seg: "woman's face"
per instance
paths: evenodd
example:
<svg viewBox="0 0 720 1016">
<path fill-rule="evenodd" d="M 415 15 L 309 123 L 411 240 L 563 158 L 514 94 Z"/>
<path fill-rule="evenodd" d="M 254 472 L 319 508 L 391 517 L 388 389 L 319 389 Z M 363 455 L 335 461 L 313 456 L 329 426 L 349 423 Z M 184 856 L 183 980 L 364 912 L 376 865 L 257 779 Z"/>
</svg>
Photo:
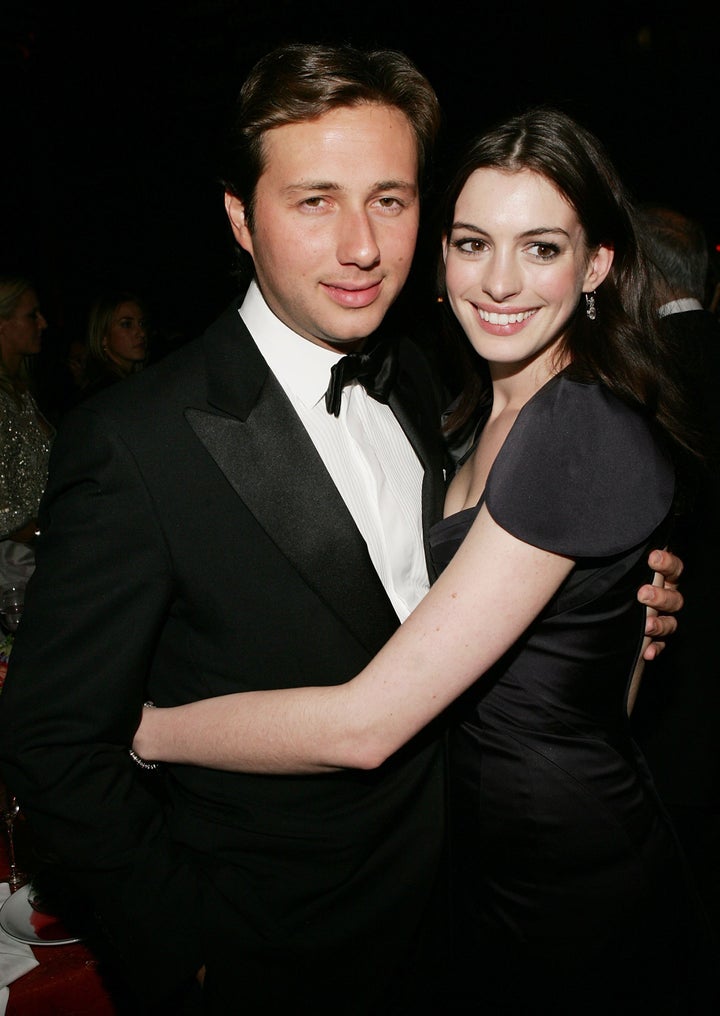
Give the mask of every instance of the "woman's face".
<svg viewBox="0 0 720 1016">
<path fill-rule="evenodd" d="M 130 372 L 135 364 L 144 362 L 147 356 L 147 340 L 146 327 L 142 308 L 135 301 L 128 301 L 119 304 L 115 309 L 108 332 L 103 340 L 103 349 L 107 357 L 125 372 Z"/>
<path fill-rule="evenodd" d="M 583 293 L 592 291 L 604 280 L 612 262 L 612 251 L 603 247 L 589 252 L 583 228 L 574 209 L 546 178 L 528 169 L 510 173 L 484 167 L 471 174 L 456 202 L 453 226 L 443 245 L 449 303 L 476 351 L 493 365 L 521 365 L 542 355 L 550 357 L 565 331 Z"/>
<path fill-rule="evenodd" d="M 22 357 L 36 355 L 41 351 L 42 334 L 47 327 L 47 322 L 41 313 L 37 295 L 34 290 L 28 289 L 22 295 L 11 317 L 0 320 L 0 341 L 2 348 L 3 359 L 6 363 L 14 360 L 19 361 Z"/>
</svg>

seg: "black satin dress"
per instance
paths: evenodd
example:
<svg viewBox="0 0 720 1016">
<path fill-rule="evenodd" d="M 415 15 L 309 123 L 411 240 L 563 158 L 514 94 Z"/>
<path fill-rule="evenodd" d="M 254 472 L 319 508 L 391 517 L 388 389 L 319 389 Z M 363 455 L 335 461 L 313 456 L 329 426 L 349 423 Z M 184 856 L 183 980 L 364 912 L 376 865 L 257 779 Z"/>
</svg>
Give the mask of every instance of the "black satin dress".
<svg viewBox="0 0 720 1016">
<path fill-rule="evenodd" d="M 433 554 L 440 569 L 448 564 L 484 502 L 500 526 L 526 542 L 577 559 L 572 573 L 527 633 L 457 705 L 449 743 L 450 817 L 457 997 L 449 1011 L 500 1014 L 655 1014 L 696 1012 L 686 961 L 695 948 L 688 919 L 690 892 L 676 839 L 643 760 L 630 735 L 626 709 L 628 687 L 643 637 L 644 610 L 636 600 L 637 588 L 651 577 L 646 561 L 649 550 L 663 545 L 674 491 L 674 472 L 642 418 L 598 385 L 578 383 L 561 374 L 552 379 L 522 410 L 494 464 L 480 505 L 444 519 L 432 531 Z"/>
</svg>

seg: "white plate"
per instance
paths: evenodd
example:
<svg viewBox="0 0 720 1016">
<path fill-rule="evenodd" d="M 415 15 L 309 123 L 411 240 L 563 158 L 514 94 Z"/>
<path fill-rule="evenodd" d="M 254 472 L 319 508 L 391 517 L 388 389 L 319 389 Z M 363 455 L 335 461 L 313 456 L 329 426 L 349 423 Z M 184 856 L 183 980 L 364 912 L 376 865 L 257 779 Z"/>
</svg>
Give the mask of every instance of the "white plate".
<svg viewBox="0 0 720 1016">
<path fill-rule="evenodd" d="M 81 939 L 69 936 L 68 930 L 57 917 L 37 911 L 30 904 L 31 884 L 26 884 L 8 897 L 0 909 L 0 926 L 5 933 L 15 940 L 35 946 L 44 945 L 61 945 L 75 943 Z"/>
</svg>

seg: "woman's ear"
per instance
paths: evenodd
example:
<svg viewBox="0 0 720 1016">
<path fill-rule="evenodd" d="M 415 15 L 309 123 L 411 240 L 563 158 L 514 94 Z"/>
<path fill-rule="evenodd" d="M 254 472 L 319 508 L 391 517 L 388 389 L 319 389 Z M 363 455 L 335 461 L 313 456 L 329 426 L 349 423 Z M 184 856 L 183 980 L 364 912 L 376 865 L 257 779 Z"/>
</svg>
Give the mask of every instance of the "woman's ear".
<svg viewBox="0 0 720 1016">
<path fill-rule="evenodd" d="M 589 261 L 583 286 L 583 292 L 594 292 L 606 278 L 612 265 L 614 257 L 614 248 L 604 245 L 599 245 L 592 253 Z"/>
<path fill-rule="evenodd" d="M 253 255 L 253 249 L 252 236 L 246 222 L 244 204 L 240 199 L 226 191 L 224 200 L 226 213 L 230 222 L 233 234 L 237 243 L 250 254 Z"/>
</svg>

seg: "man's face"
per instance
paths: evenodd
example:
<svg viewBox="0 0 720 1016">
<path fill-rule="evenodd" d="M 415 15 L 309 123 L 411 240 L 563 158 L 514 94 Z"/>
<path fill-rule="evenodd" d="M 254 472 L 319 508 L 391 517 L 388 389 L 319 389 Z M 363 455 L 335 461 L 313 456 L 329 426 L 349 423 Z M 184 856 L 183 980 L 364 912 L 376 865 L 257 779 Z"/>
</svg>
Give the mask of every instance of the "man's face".
<svg viewBox="0 0 720 1016">
<path fill-rule="evenodd" d="M 266 168 L 257 183 L 252 234 L 246 226 L 242 202 L 226 194 L 226 208 L 238 243 L 253 256 L 257 281 L 270 308 L 289 328 L 318 345 L 350 351 L 378 327 L 407 279 L 416 243 L 419 218 L 418 165 L 416 141 L 406 117 L 395 108 L 366 104 L 336 109 L 315 120 L 276 128 L 265 134 Z"/>
</svg>

